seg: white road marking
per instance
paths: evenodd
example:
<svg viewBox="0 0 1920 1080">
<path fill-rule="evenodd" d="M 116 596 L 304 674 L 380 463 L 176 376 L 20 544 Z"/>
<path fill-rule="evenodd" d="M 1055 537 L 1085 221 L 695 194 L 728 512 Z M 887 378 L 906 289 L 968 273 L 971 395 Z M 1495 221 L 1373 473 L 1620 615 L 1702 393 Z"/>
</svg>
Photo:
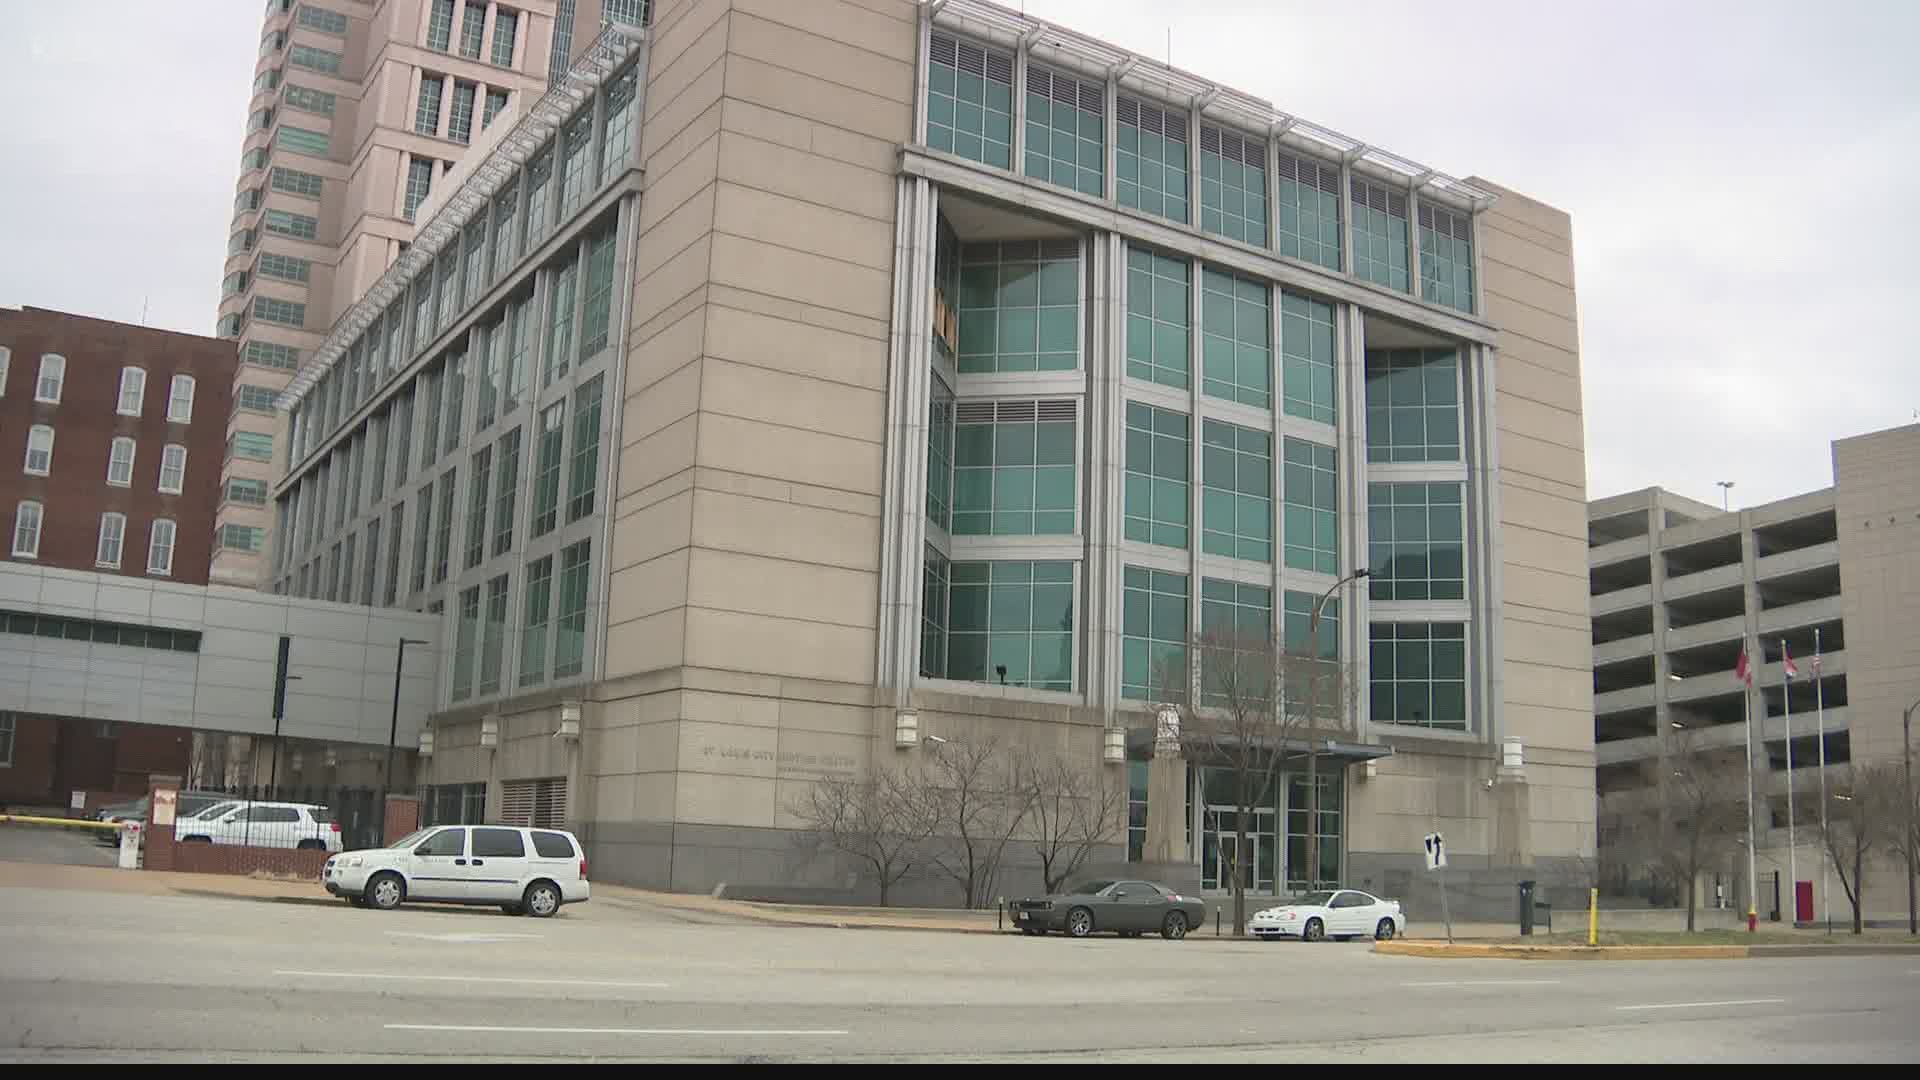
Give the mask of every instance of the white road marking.
<svg viewBox="0 0 1920 1080">
<path fill-rule="evenodd" d="M 339 972 L 300 970 L 274 970 L 274 975 L 317 978 L 430 981 L 476 983 L 637 988 L 666 988 L 669 984 L 662 982 L 615 981 L 439 975 Z"/>
<path fill-rule="evenodd" d="M 1473 986 L 1540 986 L 1560 984 L 1561 980 L 1551 979 L 1549 980 L 1473 980 L 1451 981 L 1405 982 L 1400 985 L 1410 988 L 1433 988 Z"/>
<path fill-rule="evenodd" d="M 520 940 L 536 940 L 542 935 L 515 933 L 433 933 L 398 931 L 383 931 L 388 936 L 411 938 L 440 942 L 468 944 L 475 943 L 490 943 Z"/>
<path fill-rule="evenodd" d="M 1771 998 L 1767 999 L 1747 999 L 1677 1003 L 1649 1004 L 1622 1006 L 1616 1006 L 1616 1011 L 1636 1011 L 1670 1009 L 1695 1008 L 1785 1003 L 1786 999 Z"/>
<path fill-rule="evenodd" d="M 426 1031 L 465 1033 L 560 1034 L 567 1035 L 731 1036 L 843 1036 L 851 1033 L 843 1029 L 674 1029 L 539 1027 L 466 1025 L 385 1024 L 387 1030 Z"/>
</svg>

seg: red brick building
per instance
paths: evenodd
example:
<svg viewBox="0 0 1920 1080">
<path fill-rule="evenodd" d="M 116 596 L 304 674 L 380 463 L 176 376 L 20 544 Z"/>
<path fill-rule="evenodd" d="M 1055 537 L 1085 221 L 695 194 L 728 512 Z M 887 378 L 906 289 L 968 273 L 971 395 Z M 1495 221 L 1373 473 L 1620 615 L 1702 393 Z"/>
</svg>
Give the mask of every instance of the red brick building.
<svg viewBox="0 0 1920 1080">
<path fill-rule="evenodd" d="M 237 354 L 234 342 L 27 307 L 19 310 L 0 308 L 0 519 L 7 527 L 0 557 L 43 565 L 204 584 L 216 542 L 214 515 L 224 496 L 265 501 L 265 489 L 222 493 L 219 478 L 234 401 Z M 254 395 L 246 406 L 270 412 L 271 395 Z M 253 543 L 257 537 L 233 537 L 228 543 Z"/>
</svg>

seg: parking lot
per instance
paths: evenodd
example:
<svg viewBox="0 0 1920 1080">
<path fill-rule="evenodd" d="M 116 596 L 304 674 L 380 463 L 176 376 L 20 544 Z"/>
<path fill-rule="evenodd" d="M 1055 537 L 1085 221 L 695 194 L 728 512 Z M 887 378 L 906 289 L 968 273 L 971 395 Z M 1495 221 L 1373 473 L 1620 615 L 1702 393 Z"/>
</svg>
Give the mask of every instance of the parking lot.
<svg viewBox="0 0 1920 1080">
<path fill-rule="evenodd" d="M 111 867 L 117 863 L 117 846 L 108 844 L 101 835 L 91 830 L 13 825 L 0 825 L 0 861 L 26 862 L 62 865 Z"/>
<path fill-rule="evenodd" d="M 0 1060 L 321 1056 L 900 1059 L 1096 1057 L 1107 1060 L 1742 1060 L 1913 1060 L 1920 1009 L 1920 965 L 1912 957 L 1627 963 L 1424 960 L 1374 955 L 1368 945 L 1094 939 L 772 927 L 608 898 L 538 921 L 481 910 L 414 908 L 379 914 L 338 903 L 304 904 L 34 887 L 35 867 L 0 865 Z"/>
</svg>

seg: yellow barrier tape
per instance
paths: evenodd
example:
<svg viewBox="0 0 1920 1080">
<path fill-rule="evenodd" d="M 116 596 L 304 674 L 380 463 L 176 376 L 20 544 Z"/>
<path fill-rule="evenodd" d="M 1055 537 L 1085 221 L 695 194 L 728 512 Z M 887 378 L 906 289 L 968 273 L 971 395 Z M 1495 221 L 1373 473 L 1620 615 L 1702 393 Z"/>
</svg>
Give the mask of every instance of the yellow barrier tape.
<svg viewBox="0 0 1920 1080">
<path fill-rule="evenodd" d="M 83 819 L 55 818 L 8 814 L 0 814 L 0 824 L 10 823 L 116 831 L 120 831 L 124 827 L 120 824 Z"/>
</svg>

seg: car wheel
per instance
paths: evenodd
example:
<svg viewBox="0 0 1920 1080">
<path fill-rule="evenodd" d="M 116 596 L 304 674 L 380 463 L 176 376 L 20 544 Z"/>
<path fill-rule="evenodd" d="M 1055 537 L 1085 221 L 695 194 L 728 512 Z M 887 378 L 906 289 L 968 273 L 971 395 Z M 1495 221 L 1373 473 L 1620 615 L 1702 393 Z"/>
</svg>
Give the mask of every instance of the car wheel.
<svg viewBox="0 0 1920 1080">
<path fill-rule="evenodd" d="M 1375 939 L 1381 941 L 1390 941 L 1396 936 L 1396 928 L 1394 922 L 1391 918 L 1382 918 L 1376 928 L 1374 935 Z"/>
<path fill-rule="evenodd" d="M 1077 938 L 1083 938 L 1090 935 L 1094 929 L 1094 921 L 1091 912 L 1085 908 L 1074 908 L 1069 912 L 1067 922 L 1067 930 L 1070 935 Z"/>
<path fill-rule="evenodd" d="M 365 904 L 379 910 L 388 911 L 398 907 L 404 898 L 405 890 L 404 883 L 399 875 L 389 872 L 384 872 L 374 876 L 367 884 L 364 895 Z"/>
<path fill-rule="evenodd" d="M 1303 929 L 1302 939 L 1309 942 L 1318 942 L 1324 940 L 1325 936 L 1323 921 L 1317 917 L 1308 919 Z"/>
<path fill-rule="evenodd" d="M 561 903 L 561 895 L 558 887 L 551 882 L 542 880 L 534 882 L 526 891 L 521 909 L 536 918 L 549 918 L 558 911 Z"/>
<path fill-rule="evenodd" d="M 1175 911 L 1168 914 L 1163 922 L 1161 933 L 1164 939 L 1177 940 L 1182 939 L 1186 936 L 1188 929 L 1188 917 L 1182 912 Z"/>
</svg>

